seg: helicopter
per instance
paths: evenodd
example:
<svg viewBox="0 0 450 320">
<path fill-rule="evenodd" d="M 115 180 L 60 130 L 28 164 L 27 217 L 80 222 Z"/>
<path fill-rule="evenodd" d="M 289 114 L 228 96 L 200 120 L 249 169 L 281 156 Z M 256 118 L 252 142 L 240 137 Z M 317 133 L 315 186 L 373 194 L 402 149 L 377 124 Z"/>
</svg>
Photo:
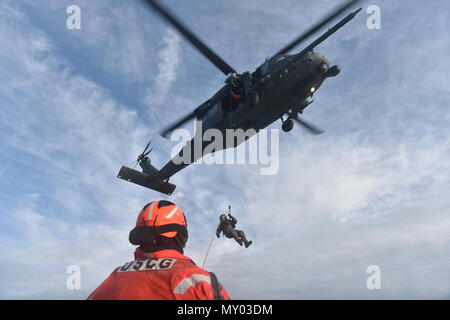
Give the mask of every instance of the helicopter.
<svg viewBox="0 0 450 320">
<path fill-rule="evenodd" d="M 149 143 L 135 161 L 142 168 L 142 172 L 122 165 L 117 177 L 171 196 L 177 186 L 169 182 L 169 178 L 206 154 L 193 151 L 200 138 L 202 152 L 212 142 L 201 139 L 205 130 L 216 129 L 223 133 L 227 130 L 241 130 L 255 133 L 281 118 L 283 132 L 290 132 L 294 126 L 294 121 L 311 133 L 317 135 L 324 132 L 298 116 L 313 102 L 312 97 L 326 79 L 337 76 L 340 72 L 340 66 L 331 64 L 323 54 L 313 51 L 316 47 L 354 18 L 363 9 L 360 8 L 350 13 L 306 47 L 298 53 L 289 54 L 292 49 L 361 0 L 351 0 L 346 2 L 265 61 L 252 72 L 247 71 L 240 74 L 208 47 L 177 18 L 156 0 L 142 0 L 150 9 L 154 10 L 178 31 L 226 76 L 225 85 L 190 113 L 161 131 L 161 136 L 166 137 L 170 133 L 190 120 L 194 119 L 201 124 L 200 130 L 196 130 L 193 138 L 160 170 L 152 165 L 149 155 L 152 150 Z M 235 147 L 251 137 L 251 133 L 240 140 L 235 138 L 231 145 L 223 148 Z M 191 161 L 181 161 L 187 157 Z"/>
</svg>

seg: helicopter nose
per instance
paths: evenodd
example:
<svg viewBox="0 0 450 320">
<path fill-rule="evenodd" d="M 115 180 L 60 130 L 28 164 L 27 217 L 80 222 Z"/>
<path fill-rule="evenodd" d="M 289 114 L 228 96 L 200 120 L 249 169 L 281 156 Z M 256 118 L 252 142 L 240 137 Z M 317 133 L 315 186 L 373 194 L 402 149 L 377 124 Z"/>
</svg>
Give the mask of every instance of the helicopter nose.
<svg viewBox="0 0 450 320">
<path fill-rule="evenodd" d="M 317 64 L 325 64 L 329 69 L 330 64 L 327 58 L 322 54 L 315 52 L 311 55 L 313 56 L 313 60 L 315 60 Z"/>
<path fill-rule="evenodd" d="M 319 53 L 314 53 L 313 52 L 311 61 L 315 68 L 315 72 L 318 76 L 322 76 L 327 73 L 330 68 L 330 64 L 327 58 L 323 55 Z"/>
</svg>

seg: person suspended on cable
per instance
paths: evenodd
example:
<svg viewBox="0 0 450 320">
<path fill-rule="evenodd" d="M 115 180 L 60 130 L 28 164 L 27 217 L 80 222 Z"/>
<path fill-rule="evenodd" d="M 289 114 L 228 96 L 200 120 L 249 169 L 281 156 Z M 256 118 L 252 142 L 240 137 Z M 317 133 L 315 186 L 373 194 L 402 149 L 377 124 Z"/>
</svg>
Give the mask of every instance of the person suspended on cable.
<svg viewBox="0 0 450 320">
<path fill-rule="evenodd" d="M 183 254 L 188 235 L 186 218 L 182 210 L 170 201 L 161 200 L 149 203 L 140 212 L 137 219 L 136 226 L 129 234 L 130 243 L 138 246 L 135 250 L 135 260 L 118 267 L 110 275 L 98 288 L 91 293 L 88 299 L 97 300 L 202 300 L 230 300 L 229 296 L 214 274 L 196 266 L 192 260 Z"/>
<path fill-rule="evenodd" d="M 237 220 L 229 211 L 227 219 L 227 215 L 223 214 L 219 217 L 220 220 L 216 230 L 216 235 L 219 239 L 221 231 L 227 238 L 234 238 L 236 242 L 238 242 L 241 247 L 244 242 L 246 249 L 253 243 L 247 240 L 244 231 L 235 229 L 237 222 Z"/>
</svg>

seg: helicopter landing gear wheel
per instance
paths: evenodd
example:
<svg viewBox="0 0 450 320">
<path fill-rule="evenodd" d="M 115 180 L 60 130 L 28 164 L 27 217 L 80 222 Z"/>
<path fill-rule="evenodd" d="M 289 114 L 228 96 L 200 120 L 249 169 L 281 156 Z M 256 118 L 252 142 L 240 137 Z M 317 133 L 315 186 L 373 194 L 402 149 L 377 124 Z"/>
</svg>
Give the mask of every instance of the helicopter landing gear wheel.
<svg viewBox="0 0 450 320">
<path fill-rule="evenodd" d="M 282 128 L 283 131 L 285 132 L 289 132 L 293 129 L 294 125 L 294 123 L 292 119 L 288 118 L 287 120 L 283 121 Z"/>
<path fill-rule="evenodd" d="M 256 92 L 252 91 L 251 90 L 248 94 L 248 99 L 250 103 L 250 105 L 257 105 L 259 102 L 259 96 Z"/>
</svg>

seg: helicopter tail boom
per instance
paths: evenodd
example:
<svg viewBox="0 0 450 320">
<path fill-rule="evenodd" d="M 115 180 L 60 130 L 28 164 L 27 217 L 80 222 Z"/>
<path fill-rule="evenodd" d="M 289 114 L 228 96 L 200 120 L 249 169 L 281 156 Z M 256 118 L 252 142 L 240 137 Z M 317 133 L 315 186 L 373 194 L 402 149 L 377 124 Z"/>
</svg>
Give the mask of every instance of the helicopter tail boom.
<svg viewBox="0 0 450 320">
<path fill-rule="evenodd" d="M 126 167 L 127 166 L 122 166 L 119 172 L 117 177 L 124 180 L 134 183 L 139 185 L 165 194 L 170 195 L 175 191 L 176 185 L 162 180 L 158 180 L 145 173 Z"/>
</svg>

